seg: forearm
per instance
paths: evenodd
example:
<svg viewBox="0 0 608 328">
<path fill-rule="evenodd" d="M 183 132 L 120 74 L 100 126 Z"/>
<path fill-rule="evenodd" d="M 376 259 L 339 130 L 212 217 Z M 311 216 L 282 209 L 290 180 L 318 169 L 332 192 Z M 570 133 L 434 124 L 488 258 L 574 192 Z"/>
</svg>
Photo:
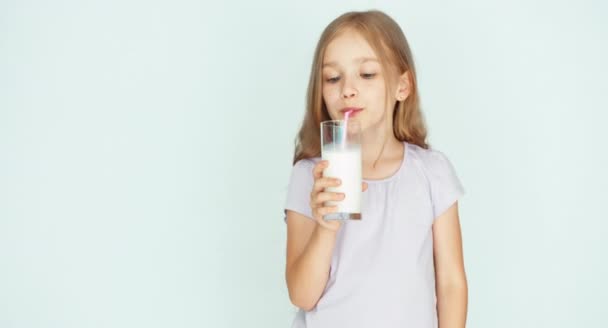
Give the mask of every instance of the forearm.
<svg viewBox="0 0 608 328">
<path fill-rule="evenodd" d="M 307 311 L 313 309 L 321 296 L 328 281 L 332 255 L 335 244 L 337 232 L 334 232 L 317 225 L 311 236 L 305 249 L 299 257 L 287 270 L 287 282 L 290 298 L 293 304 Z"/>
<path fill-rule="evenodd" d="M 439 328 L 464 328 L 466 324 L 467 307 L 468 299 L 468 289 L 465 281 L 464 283 L 450 286 L 438 287 L 437 292 L 437 304 Z"/>
</svg>

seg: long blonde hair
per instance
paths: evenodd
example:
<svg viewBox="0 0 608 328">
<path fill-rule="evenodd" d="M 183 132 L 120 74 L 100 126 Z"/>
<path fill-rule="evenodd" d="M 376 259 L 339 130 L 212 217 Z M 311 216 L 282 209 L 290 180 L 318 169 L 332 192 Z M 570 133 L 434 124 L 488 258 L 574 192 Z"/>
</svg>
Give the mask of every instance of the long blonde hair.
<svg viewBox="0 0 608 328">
<path fill-rule="evenodd" d="M 426 141 L 427 132 L 419 104 L 419 99 L 414 62 L 408 43 L 400 27 L 391 17 L 380 11 L 373 10 L 361 12 L 348 12 L 338 17 L 325 28 L 318 42 L 315 52 L 308 86 L 305 116 L 299 132 L 295 141 L 294 164 L 301 159 L 320 157 L 321 153 L 320 134 L 320 122 L 331 119 L 326 107 L 322 98 L 322 69 L 324 53 L 329 43 L 343 31 L 351 29 L 359 33 L 379 56 L 384 70 L 388 71 L 389 66 L 401 74 L 409 72 L 409 95 L 405 101 L 397 102 L 394 109 L 393 124 L 394 135 L 399 140 L 415 144 L 426 149 L 430 148 Z M 385 81 L 390 85 L 388 78 L 389 74 L 385 74 Z"/>
</svg>

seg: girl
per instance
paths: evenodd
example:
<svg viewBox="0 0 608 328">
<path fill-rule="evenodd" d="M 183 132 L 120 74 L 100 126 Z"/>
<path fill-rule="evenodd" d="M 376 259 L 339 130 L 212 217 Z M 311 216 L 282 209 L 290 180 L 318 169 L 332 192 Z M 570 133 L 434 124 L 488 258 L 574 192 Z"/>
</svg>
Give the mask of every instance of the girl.
<svg viewBox="0 0 608 328">
<path fill-rule="evenodd" d="M 420 109 L 414 64 L 406 38 L 397 23 L 384 13 L 376 11 L 346 13 L 329 24 L 322 34 L 315 52 L 308 90 L 306 115 L 297 139 L 293 166 L 285 208 L 287 231 L 286 281 L 291 302 L 300 308 L 292 327 L 384 327 L 465 327 L 467 307 L 467 284 L 464 268 L 457 200 L 465 193 L 450 162 L 442 152 L 430 149 L 426 141 L 426 130 Z M 339 185 L 341 181 L 321 175 L 329 163 L 320 160 L 320 121 L 344 119 L 345 109 L 358 109 L 351 118 L 359 121 L 362 132 L 363 197 L 361 221 L 325 221 L 322 216 L 337 210 L 323 205 L 328 200 L 342 200 L 344 195 L 325 191 L 326 187 Z"/>
</svg>

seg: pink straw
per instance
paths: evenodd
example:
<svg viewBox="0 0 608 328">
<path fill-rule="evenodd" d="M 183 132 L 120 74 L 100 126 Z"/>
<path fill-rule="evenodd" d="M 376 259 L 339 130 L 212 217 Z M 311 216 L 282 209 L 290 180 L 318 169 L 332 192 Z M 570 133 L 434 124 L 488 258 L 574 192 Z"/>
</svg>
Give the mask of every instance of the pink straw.
<svg viewBox="0 0 608 328">
<path fill-rule="evenodd" d="M 345 149 L 345 147 L 348 125 L 348 121 L 350 114 L 356 110 L 354 109 L 350 109 L 345 112 L 344 121 L 344 129 L 342 134 L 341 147 L 343 149 Z"/>
</svg>

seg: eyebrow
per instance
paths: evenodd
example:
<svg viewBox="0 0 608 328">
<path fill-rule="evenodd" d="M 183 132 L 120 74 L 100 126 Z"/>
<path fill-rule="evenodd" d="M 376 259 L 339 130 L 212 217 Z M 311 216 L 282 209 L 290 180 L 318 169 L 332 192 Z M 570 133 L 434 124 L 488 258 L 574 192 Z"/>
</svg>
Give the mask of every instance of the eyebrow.
<svg viewBox="0 0 608 328">
<path fill-rule="evenodd" d="M 356 62 L 365 63 L 363 62 L 373 61 L 378 62 L 378 59 L 377 59 L 373 57 L 358 57 L 360 58 L 356 58 L 352 61 Z M 329 62 L 323 63 L 322 67 L 331 66 L 338 66 L 337 62 L 333 61 L 331 61 Z"/>
</svg>

